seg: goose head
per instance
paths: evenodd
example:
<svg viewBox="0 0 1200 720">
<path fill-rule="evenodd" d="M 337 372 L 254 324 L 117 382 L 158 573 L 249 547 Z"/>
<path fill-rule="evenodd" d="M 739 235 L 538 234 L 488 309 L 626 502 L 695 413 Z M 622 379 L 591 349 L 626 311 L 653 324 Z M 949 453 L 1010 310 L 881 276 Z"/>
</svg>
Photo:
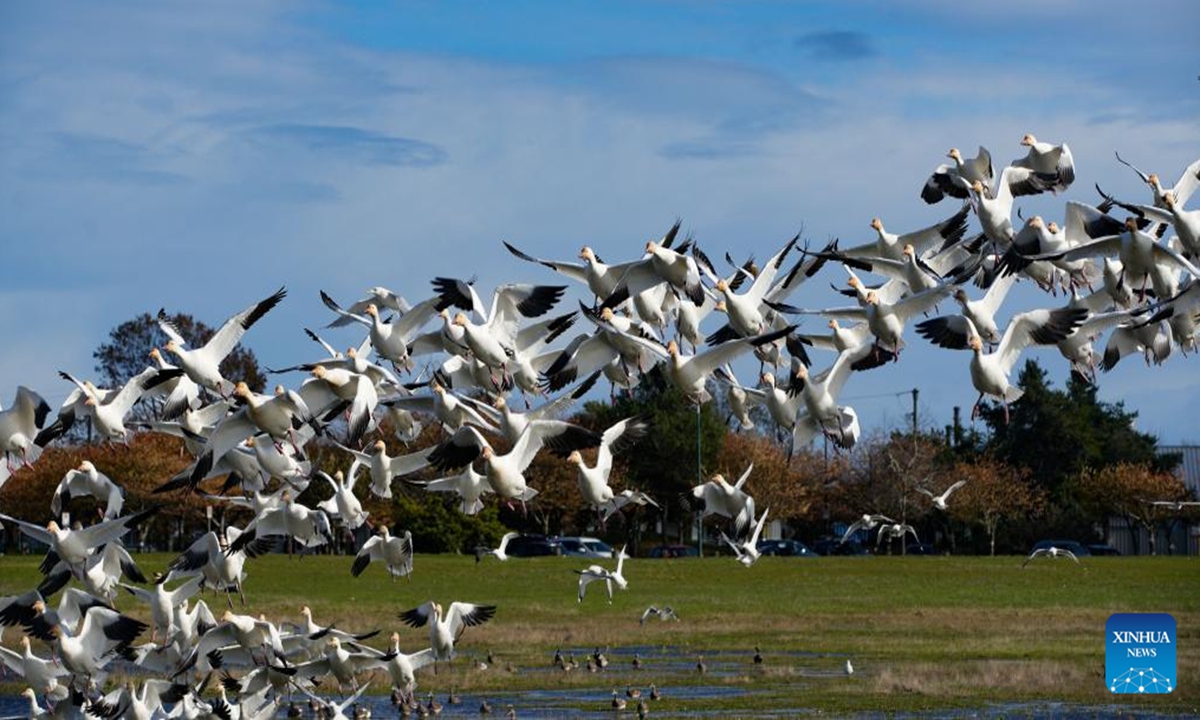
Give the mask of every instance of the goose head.
<svg viewBox="0 0 1200 720">
<path fill-rule="evenodd" d="M 1026 133 L 1023 137 L 1020 143 L 1021 146 L 1026 146 L 1031 147 L 1036 145 L 1037 141 L 1035 136 L 1031 134 Z"/>
<path fill-rule="evenodd" d="M 583 461 L 582 455 L 578 450 L 574 450 L 568 455 L 567 460 L 570 463 L 578 465 L 582 465 Z"/>
</svg>

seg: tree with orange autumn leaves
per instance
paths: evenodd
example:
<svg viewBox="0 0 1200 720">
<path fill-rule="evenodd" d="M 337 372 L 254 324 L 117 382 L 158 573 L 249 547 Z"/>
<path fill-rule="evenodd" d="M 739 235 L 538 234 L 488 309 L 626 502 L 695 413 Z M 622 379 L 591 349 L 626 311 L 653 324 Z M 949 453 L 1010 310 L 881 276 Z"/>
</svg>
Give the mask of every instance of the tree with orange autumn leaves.
<svg viewBox="0 0 1200 720">
<path fill-rule="evenodd" d="M 1111 513 L 1123 517 L 1136 546 L 1135 528 L 1139 526 L 1148 531 L 1150 555 L 1156 553 L 1156 529 L 1161 522 L 1176 517 L 1177 513 L 1166 507 L 1153 504 L 1154 501 L 1176 501 L 1188 498 L 1188 493 L 1182 481 L 1170 472 L 1158 471 L 1146 464 L 1121 463 L 1103 468 L 1087 468 L 1075 479 L 1074 488 L 1082 506 L 1098 518 Z"/>
<path fill-rule="evenodd" d="M 994 458 L 984 456 L 972 462 L 958 462 L 943 477 L 943 482 L 929 488 L 935 495 L 940 494 L 953 482 L 964 479 L 967 483 L 953 494 L 947 503 L 948 511 L 955 518 L 964 522 L 981 524 L 988 535 L 990 554 L 995 555 L 996 537 L 1001 522 L 1036 515 L 1046 502 L 1046 492 L 1029 481 L 1029 471 L 1010 467 Z"/>
</svg>

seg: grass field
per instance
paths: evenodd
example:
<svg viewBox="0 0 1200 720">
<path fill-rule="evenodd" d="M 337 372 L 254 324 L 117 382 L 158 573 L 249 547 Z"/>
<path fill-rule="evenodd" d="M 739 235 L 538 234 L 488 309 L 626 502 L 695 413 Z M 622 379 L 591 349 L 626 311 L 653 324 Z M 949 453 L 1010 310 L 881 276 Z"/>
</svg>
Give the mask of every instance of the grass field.
<svg viewBox="0 0 1200 720">
<path fill-rule="evenodd" d="M 1200 560 L 1185 558 L 1090 558 L 1081 564 L 1047 560 L 1020 569 L 1020 558 L 935 557 L 765 558 L 749 570 L 726 558 L 627 561 L 625 572 L 630 587 L 608 604 L 595 584 L 582 604 L 575 602 L 575 569 L 594 561 L 549 557 L 477 564 L 464 556 L 417 556 L 413 580 L 393 583 L 375 566 L 358 579 L 350 577 L 351 557 L 268 557 L 251 562 L 246 586 L 248 611 L 274 620 L 299 619 L 299 607 L 308 604 L 318 622 L 332 622 L 347 630 L 383 629 L 400 631 L 402 649 L 412 652 L 428 641 L 425 631 L 405 628 L 395 614 L 430 599 L 490 603 L 500 608 L 491 624 L 466 630 L 453 669 L 419 673 L 420 692 L 492 693 L 526 690 L 563 690 L 580 709 L 603 710 L 612 690 L 659 684 L 666 698 L 653 706 L 656 717 L 714 711 L 804 710 L 843 713 L 870 710 L 919 711 L 985 708 L 991 704 L 1023 703 L 1062 702 L 1134 712 L 1200 714 Z M 1104 624 L 1113 612 L 1169 612 L 1178 621 L 1178 689 L 1165 697 L 1111 695 L 1104 685 Z M 37 583 L 36 557 L 0 557 L 0 596 L 25 591 Z M 607 648 L 613 664 L 600 673 L 550 671 L 555 649 L 575 653 L 580 664 L 594 647 Z M 681 622 L 638 622 L 642 611 L 650 604 L 674 606 Z M 147 573 L 163 568 L 169 556 L 144 555 L 137 559 Z M 480 670 L 475 666 L 491 649 L 499 667 Z M 143 618 L 142 609 L 123 596 L 117 606 Z M 628 663 L 636 648 L 647 666 L 636 672 Z M 700 654 L 712 668 L 703 676 L 694 668 Z M 766 660 L 760 667 L 750 662 L 757 644 Z M 210 596 L 208 601 L 219 615 L 224 601 Z M 841 672 L 848 658 L 857 672 L 847 677 Z"/>
</svg>

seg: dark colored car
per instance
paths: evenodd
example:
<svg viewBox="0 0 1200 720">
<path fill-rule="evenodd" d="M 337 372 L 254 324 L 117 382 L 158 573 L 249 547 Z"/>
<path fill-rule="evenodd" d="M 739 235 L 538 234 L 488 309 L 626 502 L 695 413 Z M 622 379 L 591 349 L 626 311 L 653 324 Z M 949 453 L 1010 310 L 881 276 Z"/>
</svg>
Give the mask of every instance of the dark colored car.
<svg viewBox="0 0 1200 720">
<path fill-rule="evenodd" d="M 674 544 L 675 545 L 661 545 L 651 548 L 648 554 L 648 558 L 665 558 L 698 557 L 698 551 L 695 546 Z"/>
<path fill-rule="evenodd" d="M 757 548 L 762 555 L 793 557 L 818 557 L 817 553 L 802 542 L 794 539 L 779 539 L 759 541 Z"/>
<path fill-rule="evenodd" d="M 869 550 L 853 540 L 842 543 L 840 538 L 825 538 L 817 542 L 813 548 L 818 554 L 823 556 L 838 555 L 846 556 L 855 555 L 870 555 Z"/>
<path fill-rule="evenodd" d="M 934 555 L 936 552 L 933 546 L 914 542 L 912 542 L 906 545 L 905 550 L 905 555 Z"/>
<path fill-rule="evenodd" d="M 560 555 L 595 558 L 610 558 L 614 557 L 615 550 L 605 542 L 596 538 L 590 537 L 567 536 L 555 538 L 555 542 L 559 549 Z"/>
<path fill-rule="evenodd" d="M 550 556 L 559 554 L 557 545 L 543 535 L 535 534 L 523 534 L 509 541 L 505 552 L 510 556 L 521 557 Z"/>
<path fill-rule="evenodd" d="M 1122 553 L 1116 548 L 1107 544 L 1092 544 L 1087 546 L 1089 552 L 1094 556 L 1118 556 Z"/>
<path fill-rule="evenodd" d="M 1078 557 L 1086 557 L 1092 554 L 1087 547 L 1077 541 L 1060 539 L 1054 540 L 1043 540 L 1036 543 L 1031 549 L 1031 553 L 1041 549 L 1047 549 L 1054 547 L 1060 550 L 1066 550 Z"/>
</svg>

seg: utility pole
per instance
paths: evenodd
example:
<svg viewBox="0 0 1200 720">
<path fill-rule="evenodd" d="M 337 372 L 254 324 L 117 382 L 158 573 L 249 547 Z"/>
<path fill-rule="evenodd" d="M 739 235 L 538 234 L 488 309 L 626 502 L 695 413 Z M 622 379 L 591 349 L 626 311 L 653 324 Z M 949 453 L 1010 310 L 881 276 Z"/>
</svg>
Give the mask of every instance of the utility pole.
<svg viewBox="0 0 1200 720">
<path fill-rule="evenodd" d="M 912 398 L 912 432 L 913 454 L 912 458 L 902 480 L 902 495 L 901 499 L 902 511 L 902 523 L 907 525 L 907 487 L 908 475 L 912 470 L 917 458 L 918 446 L 918 403 L 919 391 L 916 387 L 911 390 Z M 902 535 L 901 540 L 901 555 L 906 557 L 906 541 Z"/>
<path fill-rule="evenodd" d="M 701 405 L 697 402 L 696 409 L 696 440 L 697 485 L 703 485 L 702 471 L 701 432 Z M 703 538 L 704 532 L 702 514 L 698 512 L 696 513 L 697 533 L 697 545 L 698 557 L 703 557 Z"/>
</svg>

